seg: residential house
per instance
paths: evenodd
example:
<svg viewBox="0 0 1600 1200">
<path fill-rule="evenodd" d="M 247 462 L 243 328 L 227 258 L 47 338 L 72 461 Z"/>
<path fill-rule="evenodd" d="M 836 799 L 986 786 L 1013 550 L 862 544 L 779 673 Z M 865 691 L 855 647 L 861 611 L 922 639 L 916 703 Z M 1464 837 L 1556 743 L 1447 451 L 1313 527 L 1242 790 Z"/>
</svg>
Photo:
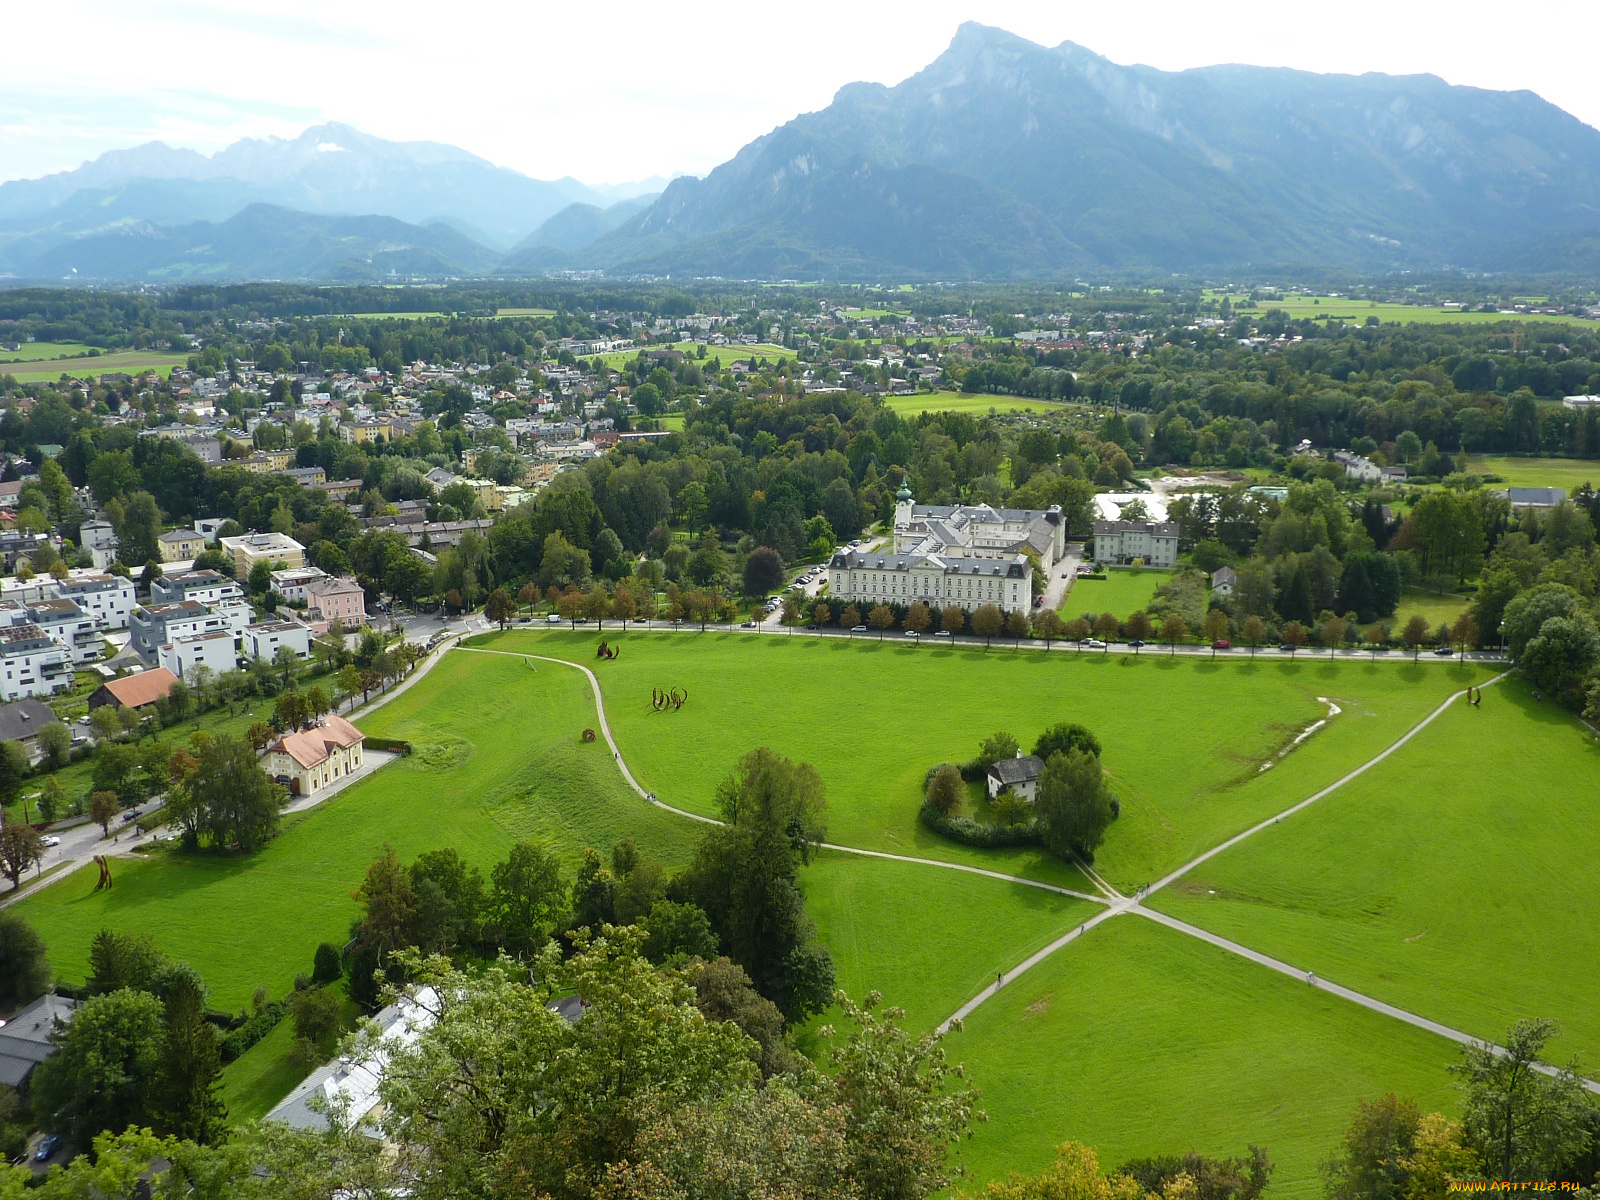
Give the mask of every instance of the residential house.
<svg viewBox="0 0 1600 1200">
<path fill-rule="evenodd" d="M 139 710 L 166 696 L 177 677 L 167 668 L 157 667 L 107 682 L 90 695 L 87 706 L 92 711 L 106 705 Z"/>
<path fill-rule="evenodd" d="M 234 632 L 229 615 L 193 600 L 179 602 L 136 606 L 130 615 L 131 644 L 136 652 L 149 664 L 159 660 L 160 647 L 184 638 L 215 632 Z"/>
<path fill-rule="evenodd" d="M 294 480 L 307 487 L 320 487 L 326 482 L 326 472 L 321 466 L 312 466 L 301 468 L 293 467 L 282 469 L 278 473 Z"/>
<path fill-rule="evenodd" d="M 1229 567 L 1222 567 L 1211 574 L 1211 587 L 1216 594 L 1222 597 L 1231 597 L 1237 588 L 1238 578 L 1236 571 Z"/>
<path fill-rule="evenodd" d="M 232 630 L 219 631 L 178 638 L 159 647 L 159 665 L 182 679 L 191 679 L 196 668 L 204 666 L 215 676 L 238 667 L 238 647 Z"/>
<path fill-rule="evenodd" d="M 364 487 L 364 482 L 358 479 L 353 480 L 327 481 L 317 485 L 333 499 L 347 502 L 360 494 Z"/>
<path fill-rule="evenodd" d="M 119 544 L 110 521 L 100 520 L 92 520 L 84 523 L 80 528 L 80 546 L 91 555 L 96 570 L 103 570 L 116 560 L 119 548 Z"/>
<path fill-rule="evenodd" d="M 76 1000 L 47 992 L 0 1026 L 0 1085 L 20 1091 L 25 1089 L 35 1068 L 54 1054 L 58 1047 L 54 1035 L 70 1023 L 78 1004 Z"/>
<path fill-rule="evenodd" d="M 0 706 L 0 741 L 17 742 L 27 755 L 30 764 L 36 764 L 44 757 L 38 741 L 40 731 L 47 726 L 63 724 L 55 712 L 46 705 L 33 698 L 26 698 Z"/>
<path fill-rule="evenodd" d="M 327 577 L 327 573 L 314 566 L 302 566 L 271 571 L 271 580 L 272 588 L 292 603 L 303 604 L 307 602 L 306 586 L 312 582 Z"/>
<path fill-rule="evenodd" d="M 128 627 L 129 615 L 136 602 L 136 587 L 131 579 L 116 575 L 93 573 L 73 573 L 67 579 L 53 582 L 53 595 L 72 600 L 102 629 L 124 629 Z"/>
<path fill-rule="evenodd" d="M 392 437 L 393 431 L 390 421 L 383 419 L 371 419 L 341 425 L 339 431 L 341 436 L 347 443 L 364 444 L 387 440 Z"/>
<path fill-rule="evenodd" d="M 373 1019 L 378 1031 L 378 1044 L 371 1056 L 358 1061 L 344 1056 L 316 1069 L 265 1115 L 267 1119 L 304 1131 L 324 1131 L 330 1127 L 330 1111 L 339 1111 L 349 1126 L 378 1141 L 385 1137 L 378 1091 L 392 1047 L 410 1045 L 434 1023 L 439 1007 L 438 995 L 426 986 L 380 1011 Z"/>
<path fill-rule="evenodd" d="M 346 720 L 331 713 L 319 725 L 287 734 L 265 749 L 263 765 L 268 773 L 288 788 L 293 796 L 310 795 L 351 773 L 362 765 L 364 735 Z"/>
<path fill-rule="evenodd" d="M 245 658 L 260 658 L 271 663 L 280 648 L 287 647 L 300 659 L 308 658 L 311 652 L 312 632 L 306 625 L 293 621 L 247 625 L 242 635 Z"/>
<path fill-rule="evenodd" d="M 23 623 L 0 628 L 0 700 L 11 701 L 29 697 L 51 695 L 70 690 L 74 677 L 73 653 L 36 625 Z"/>
<path fill-rule="evenodd" d="M 101 631 L 94 618 L 85 613 L 72 599 L 56 598 L 21 602 L 13 600 L 0 601 L 0 623 L 35 625 L 53 638 L 71 654 L 74 663 L 85 664 L 96 661 L 104 656 L 105 644 Z"/>
<path fill-rule="evenodd" d="M 1036 799 L 1037 787 L 1044 765 L 1042 759 L 1032 755 L 1023 755 L 1019 751 L 1016 757 L 997 760 L 989 769 L 986 775 L 987 792 L 992 801 L 1001 791 L 1008 790 L 1030 803 Z"/>
<path fill-rule="evenodd" d="M 304 548 L 300 543 L 284 534 L 273 532 L 248 534 L 220 539 L 220 546 L 234 558 L 236 579 L 247 579 L 251 570 L 257 562 L 265 562 L 278 569 L 305 565 Z"/>
<path fill-rule="evenodd" d="M 1383 478 L 1383 469 L 1369 459 L 1351 452 L 1341 450 L 1334 453 L 1332 457 L 1334 462 L 1344 467 L 1347 477 L 1365 482 L 1377 482 Z"/>
<path fill-rule="evenodd" d="M 331 622 L 337 619 L 350 629 L 366 623 L 364 588 L 352 579 L 328 576 L 307 582 L 305 589 L 308 619 Z"/>
<path fill-rule="evenodd" d="M 1166 568 L 1175 565 L 1178 551 L 1179 526 L 1174 522 L 1139 522 L 1118 520 L 1094 522 L 1093 527 L 1093 556 L 1096 563 L 1129 564 L 1138 559 L 1148 566 Z"/>
<path fill-rule="evenodd" d="M 155 580 L 150 587 L 153 604 L 170 604 L 190 601 L 205 605 L 214 605 L 243 600 L 244 592 L 238 583 L 217 571 L 208 569 L 178 573 Z"/>
<path fill-rule="evenodd" d="M 194 530 L 180 528 L 165 532 L 158 537 L 158 549 L 162 563 L 179 562 L 191 562 L 206 549 L 206 539 Z"/>
</svg>

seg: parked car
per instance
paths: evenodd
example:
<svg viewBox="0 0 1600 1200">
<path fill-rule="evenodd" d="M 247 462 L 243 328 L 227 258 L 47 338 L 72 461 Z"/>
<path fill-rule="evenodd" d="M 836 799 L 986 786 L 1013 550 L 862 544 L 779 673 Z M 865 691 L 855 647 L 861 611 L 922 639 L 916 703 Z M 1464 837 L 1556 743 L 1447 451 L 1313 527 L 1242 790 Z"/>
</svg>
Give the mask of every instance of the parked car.
<svg viewBox="0 0 1600 1200">
<path fill-rule="evenodd" d="M 1231 650 L 1231 644 L 1228 639 L 1216 639 L 1211 644 L 1212 650 Z"/>
<path fill-rule="evenodd" d="M 919 632 L 914 630 L 905 630 L 903 636 L 915 639 L 920 637 Z"/>
<path fill-rule="evenodd" d="M 858 632 L 867 632 L 869 627 L 863 624 L 852 627 L 851 632 L 853 633 Z"/>
<path fill-rule="evenodd" d="M 751 620 L 747 620 L 741 623 L 741 628 L 752 629 L 756 628 L 756 623 Z"/>
<path fill-rule="evenodd" d="M 935 632 L 934 636 L 940 638 L 948 638 L 952 637 L 951 631 L 942 630 Z"/>
<path fill-rule="evenodd" d="M 138 809 L 131 809 L 122 815 L 122 821 L 125 823 L 136 820 L 142 815 L 142 811 Z"/>
<path fill-rule="evenodd" d="M 1033 598 L 1033 606 L 1037 608 L 1042 606 L 1044 598 L 1045 597 L 1041 594 Z"/>
<path fill-rule="evenodd" d="M 1081 644 L 1092 649 L 1107 649 L 1107 642 L 1094 638 L 1089 638 L 1084 640 Z"/>
<path fill-rule="evenodd" d="M 41 840 L 41 846 L 45 848 L 53 848 L 58 846 L 62 843 L 60 837 L 55 835 L 45 835 Z"/>
<path fill-rule="evenodd" d="M 62 1135 L 48 1134 L 40 1140 L 34 1154 L 34 1161 L 42 1163 L 48 1161 L 62 1146 Z"/>
<path fill-rule="evenodd" d="M 558 613 L 552 613 L 547 616 L 546 620 L 548 624 L 556 625 L 561 623 L 563 619 Z"/>
</svg>

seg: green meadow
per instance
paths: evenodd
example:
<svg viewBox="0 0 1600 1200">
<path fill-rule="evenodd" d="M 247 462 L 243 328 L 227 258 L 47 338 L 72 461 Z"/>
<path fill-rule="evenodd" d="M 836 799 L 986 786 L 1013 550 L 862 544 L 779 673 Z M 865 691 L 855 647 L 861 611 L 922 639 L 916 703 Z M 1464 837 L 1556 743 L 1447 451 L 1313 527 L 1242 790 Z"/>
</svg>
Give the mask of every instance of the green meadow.
<svg viewBox="0 0 1600 1200">
<path fill-rule="evenodd" d="M 54 382 L 63 374 L 94 379 L 104 373 L 136 374 L 150 369 L 167 376 L 173 368 L 183 366 L 187 361 L 187 354 L 158 351 L 121 350 L 86 356 L 80 353 L 85 347 L 64 346 L 63 351 L 79 350 L 80 354 L 67 358 L 36 358 L 24 362 L 10 356 L 0 357 L 0 376 L 11 375 L 20 383 Z M 42 344 L 33 343 L 22 346 L 25 352 Z"/>
<path fill-rule="evenodd" d="M 1105 580 L 1081 578 L 1075 580 L 1060 606 L 1063 618 L 1069 620 L 1089 613 L 1100 614 L 1108 611 L 1123 620 L 1133 612 L 1148 608 L 1156 589 L 1169 578 L 1169 572 L 1157 570 L 1112 569 L 1107 571 Z"/>
<path fill-rule="evenodd" d="M 830 842 L 994 868 L 1082 889 L 1079 873 L 1037 849 L 981 850 L 947 842 L 924 829 L 915 817 L 929 766 L 970 758 L 986 734 L 1006 729 L 1028 748 L 1045 727 L 1074 720 L 1096 731 L 1123 810 L 1097 854 L 1096 868 L 1118 886 L 1136 887 L 1328 783 L 1381 749 L 1460 686 L 1490 677 L 1482 667 L 1466 664 L 1259 659 L 1240 654 L 1209 660 L 1174 660 L 1161 653 L 1110 653 L 903 644 L 895 641 L 717 633 L 626 633 L 616 662 L 593 663 L 594 634 L 516 631 L 473 639 L 483 647 L 568 657 L 594 666 L 603 684 L 610 725 L 640 783 L 674 805 L 709 815 L 715 784 L 735 757 L 762 744 L 815 765 L 828 789 Z M 671 715 L 651 711 L 652 688 L 686 688 L 690 701 Z M 1344 712 L 1299 747 L 1282 753 L 1297 734 L 1327 713 L 1320 696 L 1335 699 Z"/>
<path fill-rule="evenodd" d="M 1467 471 L 1479 474 L 1494 474 L 1505 480 L 1505 486 L 1558 487 L 1568 491 L 1586 484 L 1600 486 L 1600 462 L 1592 460 L 1557 458 L 1490 457 L 1470 457 Z"/>
<path fill-rule="evenodd" d="M 1450 624 L 1471 606 L 1473 597 L 1465 594 L 1442 594 L 1409 587 L 1403 590 L 1401 601 L 1393 618 L 1393 628 L 1397 632 L 1403 629 L 1412 616 L 1421 615 L 1428 621 L 1430 630 L 1437 629 L 1441 623 Z"/>
<path fill-rule="evenodd" d="M 1548 314 L 1467 312 L 1440 307 L 1331 297 L 1293 296 L 1270 300 L 1264 299 L 1251 306 L 1247 295 L 1235 295 L 1231 297 L 1235 314 L 1262 315 L 1271 308 L 1281 310 L 1292 319 L 1339 320 L 1354 324 L 1364 324 L 1369 316 L 1377 316 L 1381 322 L 1477 325 L 1507 323 L 1556 323 L 1591 328 L 1600 327 L 1600 320 Z M 1219 299 L 1222 293 L 1206 293 Z"/>
<path fill-rule="evenodd" d="M 895 396 L 884 398 L 886 406 L 905 416 L 913 416 L 922 412 L 952 412 L 967 413 L 977 416 L 988 415 L 991 411 L 1036 413 L 1052 411 L 1067 411 L 1069 405 L 999 394 L 946 392 L 941 391 L 907 396 Z"/>
<path fill-rule="evenodd" d="M 351 895 L 370 860 L 391 845 L 403 859 L 446 844 L 485 868 L 521 837 L 546 840 L 572 868 L 582 851 L 633 836 L 642 852 L 677 867 L 688 861 L 701 827 L 645 802 L 625 784 L 604 740 L 581 742 L 599 724 L 587 678 L 556 657 L 596 671 L 609 724 L 637 780 L 673 806 L 711 815 L 716 784 L 744 751 L 764 744 L 815 765 L 828 790 L 829 842 L 936 861 L 900 862 L 824 848 L 801 874 L 808 907 L 849 994 L 878 990 L 918 1029 L 932 1028 L 1005 971 L 1007 983 L 950 1038 L 990 1118 L 958 1152 L 975 1182 L 1043 1167 L 1063 1139 L 1094 1144 L 1108 1167 L 1137 1155 L 1190 1150 L 1230 1156 L 1263 1144 L 1278 1165 L 1272 1195 L 1308 1199 L 1356 1099 L 1393 1090 L 1450 1111 L 1452 1044 L 1129 913 L 1110 920 L 1019 976 L 1014 967 L 1102 909 L 1025 880 L 1095 890 L 1083 873 L 1036 850 L 981 851 L 936 839 L 915 820 L 925 772 L 935 762 L 968 758 L 984 734 L 1006 728 L 1026 745 L 1054 721 L 1082 721 L 1098 734 L 1122 812 L 1096 856 L 1096 871 L 1127 892 L 1332 783 L 1392 744 L 1460 687 L 1492 677 L 1476 664 L 1143 656 L 722 633 L 604 632 L 622 656 L 597 662 L 595 633 L 520 630 L 479 636 L 361 724 L 371 734 L 409 739 L 416 752 L 288 823 L 280 837 L 251 858 L 165 853 L 116 862 L 116 888 L 98 894 L 83 870 L 20 902 L 66 980 L 83 978 L 90 939 L 102 927 L 143 930 L 205 977 L 218 1007 L 240 1009 L 259 984 L 281 996 L 321 941 L 342 942 L 356 911 Z M 1521 1015 L 1554 1015 L 1568 1026 L 1559 1050 L 1600 1050 L 1600 1023 L 1585 995 L 1600 953 L 1586 910 L 1600 837 L 1588 799 L 1600 743 L 1518 684 L 1498 683 L 1477 710 L 1458 702 L 1398 752 L 1307 810 L 1207 862 L 1151 904 L 1317 974 L 1486 1037 Z M 298 1081 L 287 1023 L 226 1070 L 225 1096 L 236 1119 L 261 1115 Z M 689 693 L 681 711 L 654 713 L 649 693 L 667 686 Z M 1015 874 L 1014 880 L 939 867 L 940 862 Z"/>
<path fill-rule="evenodd" d="M 1593 782 L 1600 767 L 1600 740 L 1548 701 L 1537 703 L 1521 680 L 1507 680 L 1485 690 L 1479 708 L 1459 702 L 1381 766 L 1307 810 L 1211 860 L 1150 902 L 1154 907 L 1327 978 L 1480 1037 L 1498 1039 L 1519 1016 L 1555 1017 L 1564 1026 L 1552 1061 L 1577 1053 L 1591 1076 L 1600 1068 L 1600 1009 L 1594 1004 L 1592 980 L 1600 969 L 1600 929 L 1592 919 L 1600 879 L 1600 802 Z"/>
<path fill-rule="evenodd" d="M 1098 1147 L 1102 1165 L 1112 1169 L 1137 1156 L 1190 1151 L 1229 1157 L 1245 1154 L 1250 1143 L 1265 1147 L 1276 1165 L 1269 1195 L 1304 1200 L 1323 1196 L 1317 1164 L 1331 1153 L 1357 1100 L 1395 1091 L 1431 1107 L 1453 1109 L 1452 1082 L 1444 1068 L 1456 1058 L 1454 1045 L 1131 914 L 1110 920 L 1006 986 L 972 1014 L 947 1046 L 951 1059 L 965 1064 L 989 1117 L 960 1152 L 977 1183 L 1015 1170 L 1031 1174 L 1048 1165 L 1058 1144 L 1071 1139 Z"/>
</svg>

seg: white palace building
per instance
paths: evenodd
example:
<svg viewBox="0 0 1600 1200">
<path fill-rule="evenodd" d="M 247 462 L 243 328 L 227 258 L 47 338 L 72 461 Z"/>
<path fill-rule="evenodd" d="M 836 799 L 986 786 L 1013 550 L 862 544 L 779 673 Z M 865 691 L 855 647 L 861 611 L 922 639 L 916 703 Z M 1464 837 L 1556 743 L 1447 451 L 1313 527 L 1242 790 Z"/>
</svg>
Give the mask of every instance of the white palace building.
<svg viewBox="0 0 1600 1200">
<path fill-rule="evenodd" d="M 957 605 L 969 611 L 990 603 L 1007 612 L 1029 612 L 1032 607 L 1032 569 L 1026 551 L 1031 551 L 1048 572 L 1065 553 L 1066 526 L 1060 508 L 1023 510 L 961 505 L 917 505 L 904 485 L 897 494 L 893 552 L 846 549 L 834 555 L 828 567 L 830 600 L 906 605 L 919 601 L 938 607 Z"/>
</svg>

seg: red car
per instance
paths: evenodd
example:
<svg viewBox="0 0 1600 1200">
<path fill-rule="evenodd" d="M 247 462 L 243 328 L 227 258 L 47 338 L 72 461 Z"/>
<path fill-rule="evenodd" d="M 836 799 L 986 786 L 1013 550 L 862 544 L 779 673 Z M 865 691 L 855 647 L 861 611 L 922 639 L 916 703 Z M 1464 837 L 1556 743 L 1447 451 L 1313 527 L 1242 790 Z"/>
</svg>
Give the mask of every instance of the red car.
<svg viewBox="0 0 1600 1200">
<path fill-rule="evenodd" d="M 1231 649 L 1231 642 L 1225 639 L 1217 639 L 1211 645 L 1212 650 L 1227 650 Z"/>
</svg>

